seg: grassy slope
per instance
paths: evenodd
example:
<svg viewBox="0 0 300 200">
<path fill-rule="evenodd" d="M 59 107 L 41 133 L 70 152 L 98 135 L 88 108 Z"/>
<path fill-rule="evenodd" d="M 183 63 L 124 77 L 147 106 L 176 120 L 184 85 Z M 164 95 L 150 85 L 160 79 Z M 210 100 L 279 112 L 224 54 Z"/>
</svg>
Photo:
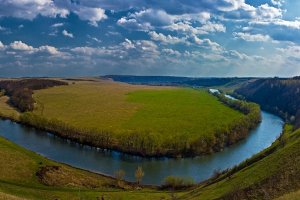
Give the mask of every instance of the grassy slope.
<svg viewBox="0 0 300 200">
<path fill-rule="evenodd" d="M 277 200 L 299 200 L 300 196 L 300 190 L 299 190 L 295 192 L 294 192 L 284 195 L 283 196 L 276 199 Z"/>
<path fill-rule="evenodd" d="M 214 97 L 203 91 L 198 91 L 190 89 L 176 88 L 172 88 L 141 86 L 122 84 L 105 81 L 100 82 L 78 82 L 74 85 L 56 87 L 44 90 L 35 91 L 34 97 L 37 101 L 39 106 L 33 113 L 41 114 L 41 105 L 44 104 L 44 109 L 43 116 L 50 118 L 56 118 L 80 128 L 85 128 L 103 130 L 109 129 L 116 133 L 120 133 L 130 130 L 136 130 L 150 132 L 154 133 L 158 135 L 167 136 L 173 134 L 196 136 L 202 135 L 210 135 L 217 126 L 225 126 L 234 121 L 242 116 L 242 114 L 225 106 Z"/>
<path fill-rule="evenodd" d="M 19 196 L 28 199 L 81 199 L 95 199 L 104 195 L 109 199 L 159 199 L 162 197 L 169 197 L 169 194 L 150 189 L 144 189 L 140 191 L 132 190 L 130 186 L 126 186 L 130 189 L 126 190 L 127 191 L 112 188 L 109 186 L 115 184 L 115 181 L 106 177 L 74 168 L 48 160 L 34 153 L 24 149 L 0 137 L 0 199 L 4 198 L 13 199 Z M 53 165 L 61 167 L 59 171 L 47 174 L 47 182 L 53 186 L 47 186 L 42 184 L 36 174 L 40 166 L 55 166 Z"/>
<path fill-rule="evenodd" d="M 203 185 L 187 194 L 183 195 L 180 199 L 216 199 L 220 198 L 231 199 L 265 199 L 277 197 L 286 193 L 296 190 L 300 188 L 300 133 L 300 129 L 292 133 L 291 134 L 290 129 L 286 131 L 287 142 L 284 146 L 277 141 L 269 150 L 275 148 L 275 152 L 253 164 L 245 167 L 230 177 L 208 186 Z M 262 155 L 268 151 L 268 149 L 259 154 Z M 298 195 L 297 194 L 290 194 L 292 195 Z"/>
</svg>

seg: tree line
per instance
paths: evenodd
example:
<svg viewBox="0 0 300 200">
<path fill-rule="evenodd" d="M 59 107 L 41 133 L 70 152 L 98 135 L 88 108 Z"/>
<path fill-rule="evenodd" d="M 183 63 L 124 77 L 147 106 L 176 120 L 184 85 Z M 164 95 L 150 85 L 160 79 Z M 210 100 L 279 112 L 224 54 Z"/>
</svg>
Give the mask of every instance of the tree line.
<svg viewBox="0 0 300 200">
<path fill-rule="evenodd" d="M 43 89 L 55 86 L 63 85 L 67 85 L 67 83 L 62 81 L 46 79 L 23 79 L 19 80 L 6 80 L 0 81 L 0 93 L 2 93 L 10 97 L 9 102 L 12 105 L 22 112 L 31 111 L 34 109 L 34 104 L 35 102 L 32 96 L 33 92 L 33 90 L 36 90 Z"/>
</svg>

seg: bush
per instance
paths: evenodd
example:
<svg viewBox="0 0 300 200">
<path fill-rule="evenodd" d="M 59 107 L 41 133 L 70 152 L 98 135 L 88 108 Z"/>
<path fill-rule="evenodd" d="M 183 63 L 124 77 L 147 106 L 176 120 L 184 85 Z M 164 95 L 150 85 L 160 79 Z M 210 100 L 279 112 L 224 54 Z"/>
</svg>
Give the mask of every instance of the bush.
<svg viewBox="0 0 300 200">
<path fill-rule="evenodd" d="M 173 176 L 169 176 L 165 178 L 162 185 L 162 188 L 180 189 L 188 188 L 194 186 L 195 184 L 195 182 L 193 178 L 189 178 Z"/>
</svg>

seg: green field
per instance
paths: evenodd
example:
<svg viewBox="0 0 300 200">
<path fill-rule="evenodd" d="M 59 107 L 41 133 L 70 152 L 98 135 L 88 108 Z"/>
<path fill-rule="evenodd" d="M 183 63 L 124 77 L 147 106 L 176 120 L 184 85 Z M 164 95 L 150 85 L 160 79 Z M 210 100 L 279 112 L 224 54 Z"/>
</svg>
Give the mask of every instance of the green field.
<svg viewBox="0 0 300 200">
<path fill-rule="evenodd" d="M 56 118 L 80 128 L 86 128 L 104 130 L 110 129 L 115 133 L 131 130 L 139 130 L 151 132 L 162 135 L 167 136 L 175 134 L 180 134 L 191 137 L 202 135 L 209 135 L 218 127 L 225 126 L 234 121 L 243 115 L 239 112 L 229 108 L 221 103 L 216 98 L 204 91 L 181 88 L 166 88 L 143 86 L 136 86 L 102 81 L 104 82 L 78 82 L 73 85 L 63 86 L 42 90 L 35 91 L 34 97 L 38 103 L 44 105 L 44 109 L 43 116 L 49 118 Z M 40 105 L 33 113 L 41 114 Z"/>
<path fill-rule="evenodd" d="M 201 146 L 207 149 L 201 150 L 201 153 L 210 153 L 216 139 L 216 134 L 226 132 L 238 121 L 243 119 L 244 115 L 240 112 L 230 108 L 222 103 L 215 97 L 204 90 L 198 90 L 187 88 L 145 86 L 132 85 L 100 80 L 102 81 L 77 81 L 66 86 L 60 86 L 42 90 L 36 90 L 33 96 L 37 103 L 33 112 L 34 114 L 49 120 L 55 119 L 73 127 L 79 132 L 84 129 L 83 135 L 90 135 L 97 139 L 95 134 L 108 132 L 110 141 L 109 144 L 114 144 L 118 149 L 130 152 L 139 152 L 142 148 L 145 154 L 152 155 L 158 152 L 162 154 L 169 154 L 165 152 L 172 152 L 179 155 L 184 149 L 191 148 L 192 142 L 195 146 L 199 146 L 196 142 L 205 142 L 210 144 Z M 134 144 L 128 144 L 129 139 L 136 143 Z M 217 144 L 221 146 L 224 144 Z"/>
</svg>

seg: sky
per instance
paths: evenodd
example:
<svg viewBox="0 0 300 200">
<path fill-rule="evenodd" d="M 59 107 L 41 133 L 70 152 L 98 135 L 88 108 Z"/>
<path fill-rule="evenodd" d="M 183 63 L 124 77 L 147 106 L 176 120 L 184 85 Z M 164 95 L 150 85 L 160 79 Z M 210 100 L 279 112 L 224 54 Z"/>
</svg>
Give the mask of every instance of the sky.
<svg viewBox="0 0 300 200">
<path fill-rule="evenodd" d="M 0 77 L 49 76 L 94 76 L 110 74 L 131 75 L 160 75 L 206 77 L 261 76 L 261 77 L 286 76 L 296 76 L 300 74 L 300 1 L 296 0 L 0 0 Z"/>
</svg>

